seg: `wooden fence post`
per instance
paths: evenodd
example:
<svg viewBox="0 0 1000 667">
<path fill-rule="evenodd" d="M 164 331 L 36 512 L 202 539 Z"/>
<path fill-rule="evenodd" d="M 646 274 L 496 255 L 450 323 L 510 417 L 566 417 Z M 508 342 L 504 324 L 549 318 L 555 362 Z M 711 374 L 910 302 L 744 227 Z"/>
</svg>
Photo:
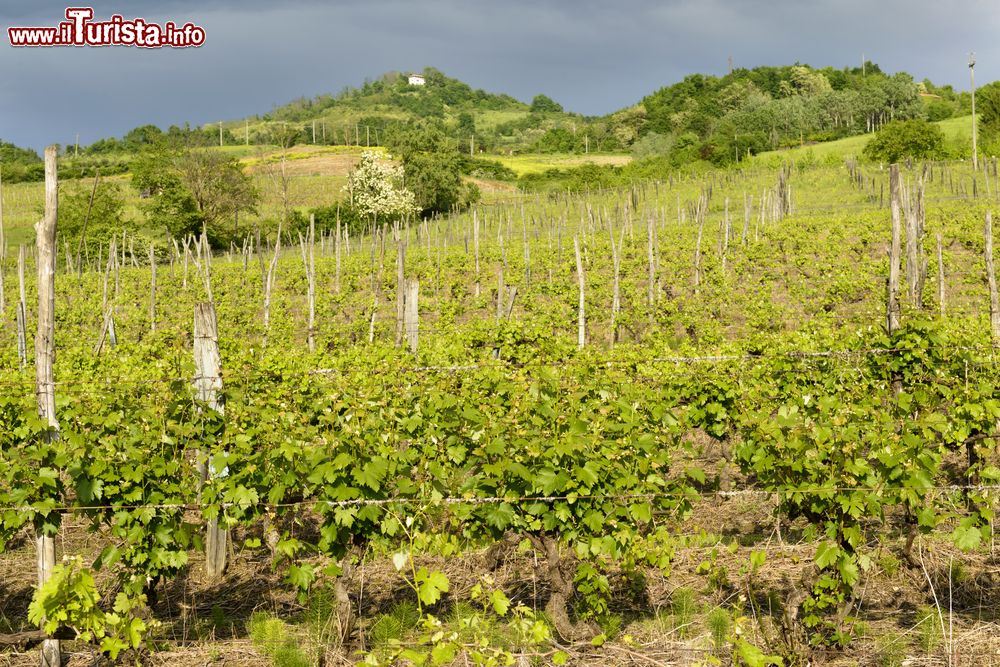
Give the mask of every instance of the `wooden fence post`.
<svg viewBox="0 0 1000 667">
<path fill-rule="evenodd" d="M 56 232 L 58 214 L 57 147 L 53 145 L 45 148 L 45 204 L 44 217 L 35 225 L 37 250 L 38 300 L 37 332 L 35 342 L 36 392 L 38 412 L 41 419 L 46 421 L 51 429 L 49 439 L 57 438 L 59 427 L 55 411 L 54 377 L 55 283 Z M 50 577 L 55 564 L 55 537 L 38 532 L 36 536 L 38 584 L 43 585 Z M 60 645 L 58 640 L 48 639 L 43 642 L 41 652 L 41 664 L 45 667 L 55 667 L 61 664 Z"/>
<path fill-rule="evenodd" d="M 224 406 L 217 396 L 222 389 L 216 315 L 212 302 L 196 304 L 194 315 L 194 356 L 196 371 L 194 383 L 198 399 L 206 404 L 211 409 L 223 414 Z M 206 532 L 206 574 L 209 579 L 220 578 L 225 569 L 228 531 L 220 527 L 218 517 L 208 521 Z M 199 463 L 200 484 L 204 484 L 208 479 L 226 475 L 226 470 L 218 471 L 213 468 L 211 452 L 207 452 L 206 463 Z"/>
</svg>

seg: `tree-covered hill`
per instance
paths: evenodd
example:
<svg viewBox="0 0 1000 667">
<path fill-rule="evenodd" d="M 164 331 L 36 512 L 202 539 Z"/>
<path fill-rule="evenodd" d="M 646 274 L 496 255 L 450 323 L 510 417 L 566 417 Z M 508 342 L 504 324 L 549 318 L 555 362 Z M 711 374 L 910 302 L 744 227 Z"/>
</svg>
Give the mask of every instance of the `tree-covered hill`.
<svg viewBox="0 0 1000 667">
<path fill-rule="evenodd" d="M 971 113 L 971 94 L 915 78 L 906 72 L 888 73 L 869 61 L 862 68 L 815 68 L 802 64 L 735 69 L 722 77 L 695 73 L 659 89 L 631 105 L 604 116 L 590 117 L 568 111 L 546 94 L 537 94 L 529 103 L 505 94 L 476 89 L 431 67 L 423 70 L 424 85 L 409 84 L 409 73 L 391 72 L 339 92 L 294 100 L 268 112 L 199 127 L 173 125 L 166 130 L 150 125 L 138 126 L 120 138 L 111 137 L 71 150 L 78 159 L 66 165 L 81 175 L 120 173 L 140 148 L 164 137 L 194 146 L 291 146 L 296 144 L 384 146 L 394 133 L 417 124 L 431 126 L 466 154 L 569 153 L 629 153 L 638 160 L 653 158 L 674 168 L 702 163 L 723 166 L 757 153 L 870 133 L 893 120 L 923 119 L 937 121 Z M 0 155 L 7 181 L 41 179 L 41 163 L 36 153 L 3 144 Z M 981 87 L 984 109 L 990 109 L 988 96 L 992 83 Z M 981 128 L 986 137 L 993 137 L 990 127 Z"/>
</svg>

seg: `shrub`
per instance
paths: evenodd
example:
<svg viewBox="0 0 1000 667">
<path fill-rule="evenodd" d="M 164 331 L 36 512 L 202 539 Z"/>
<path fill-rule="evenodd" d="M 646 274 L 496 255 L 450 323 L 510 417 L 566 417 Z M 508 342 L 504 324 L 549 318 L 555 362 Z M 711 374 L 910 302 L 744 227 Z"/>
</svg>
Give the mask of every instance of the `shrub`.
<svg viewBox="0 0 1000 667">
<path fill-rule="evenodd" d="M 935 124 L 921 120 L 909 120 L 905 121 L 894 121 L 884 125 L 866 145 L 862 153 L 868 160 L 895 163 L 905 158 L 938 158 L 943 156 L 945 144 L 943 133 Z"/>
</svg>

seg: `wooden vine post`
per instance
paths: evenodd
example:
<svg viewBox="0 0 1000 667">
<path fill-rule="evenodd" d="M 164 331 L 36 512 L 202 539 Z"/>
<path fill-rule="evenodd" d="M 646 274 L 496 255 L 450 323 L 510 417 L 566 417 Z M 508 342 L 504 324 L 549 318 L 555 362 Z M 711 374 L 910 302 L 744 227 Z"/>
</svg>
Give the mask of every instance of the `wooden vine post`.
<svg viewBox="0 0 1000 667">
<path fill-rule="evenodd" d="M 149 309 L 150 332 L 155 334 L 156 328 L 156 289 L 157 285 L 156 264 L 156 260 L 154 247 L 151 242 L 149 245 L 149 260 L 151 272 L 150 298 Z"/>
<path fill-rule="evenodd" d="M 985 215 L 985 228 L 984 232 L 985 242 L 985 262 L 990 301 L 990 317 L 992 342 L 995 347 L 1000 341 L 1000 299 L 998 295 L 993 256 L 992 212 L 988 210 Z"/>
<path fill-rule="evenodd" d="M 574 236 L 574 246 L 579 292 L 578 321 L 578 349 L 584 349 L 586 338 L 585 313 L 585 282 L 578 238 Z"/>
<path fill-rule="evenodd" d="M 19 361 L 21 371 L 25 371 L 27 364 L 27 346 L 26 339 L 27 335 L 25 275 L 25 247 L 21 244 L 18 249 L 18 268 L 19 290 L 19 298 L 16 310 L 16 318 Z"/>
<path fill-rule="evenodd" d="M 35 342 L 36 392 L 39 417 L 50 426 L 50 441 L 58 437 L 54 388 L 55 320 L 54 316 L 55 302 L 56 234 L 58 211 L 58 190 L 56 160 L 57 156 L 57 147 L 53 145 L 45 149 L 44 165 L 45 179 L 45 206 L 43 218 L 35 225 L 37 250 L 38 300 L 37 332 Z M 55 536 L 36 532 L 38 586 L 43 585 L 50 577 L 55 566 Z M 54 639 L 47 639 L 42 643 L 41 662 L 42 667 L 55 667 L 61 664 L 60 643 Z"/>
<path fill-rule="evenodd" d="M 899 168 L 898 164 L 892 164 L 890 168 L 890 198 L 891 220 L 891 236 L 889 278 L 887 289 L 887 331 L 891 337 L 901 327 L 901 312 L 899 298 L 900 268 L 901 260 L 901 198 Z M 901 393 L 901 380 L 895 376 L 892 381 L 893 392 L 896 397 Z"/>
<path fill-rule="evenodd" d="M 938 270 L 937 269 L 938 287 L 939 311 L 942 318 L 945 316 L 946 302 L 945 283 L 942 248 L 942 236 L 939 232 L 936 239 L 937 241 L 937 254 Z"/>
<path fill-rule="evenodd" d="M 396 337 L 395 344 L 397 348 L 402 346 L 404 336 L 405 320 L 406 285 L 405 276 L 405 264 L 406 242 L 402 234 L 402 230 L 397 230 L 397 279 L 396 283 L 397 297 Z"/>
<path fill-rule="evenodd" d="M 224 414 L 224 406 L 218 395 L 223 387 L 220 371 L 220 356 L 218 344 L 217 323 L 214 305 L 210 302 L 196 304 L 194 315 L 194 358 L 196 370 L 194 385 L 198 398 L 211 409 Z M 228 531 L 220 527 L 218 517 L 209 520 L 206 530 L 206 574 L 209 579 L 216 579 L 222 576 L 226 565 L 226 558 Z M 199 483 L 203 484 L 210 479 L 225 475 L 226 471 L 218 471 L 213 468 L 210 451 L 204 463 L 199 460 L 198 464 L 200 477 Z"/>
<path fill-rule="evenodd" d="M 480 226 L 478 215 L 478 210 L 473 210 L 473 227 L 474 243 L 475 265 L 475 274 L 476 278 L 474 290 L 474 295 L 479 298 L 480 294 L 480 277 L 479 248 Z"/>
<path fill-rule="evenodd" d="M 339 213 L 339 209 L 338 207 L 336 226 L 336 236 L 334 241 L 335 259 L 335 286 L 334 284 L 335 293 L 339 294 L 341 290 L 341 251 L 342 231 Z"/>
<path fill-rule="evenodd" d="M 266 348 L 270 326 L 270 314 L 271 294 L 281 247 L 281 224 L 279 221 L 277 238 L 273 256 L 270 262 L 264 279 L 263 322 L 263 344 Z"/>
<path fill-rule="evenodd" d="M 3 199 L 2 176 L 2 165 L 0 165 L 0 320 L 4 317 L 6 310 L 6 303 L 4 277 L 6 266 L 6 255 L 7 245 L 3 220 Z"/>
<path fill-rule="evenodd" d="M 619 239 L 617 245 L 615 242 L 614 231 L 613 227 L 609 227 L 612 253 L 613 273 L 612 303 L 611 316 L 611 344 L 614 345 L 618 340 L 618 317 L 621 306 L 620 273 L 621 265 L 621 260 L 626 228 L 623 226 L 620 231 Z"/>
<path fill-rule="evenodd" d="M 404 314 L 406 339 L 410 352 L 415 354 L 418 349 L 419 315 L 418 303 L 419 293 L 419 281 L 416 279 L 407 279 L 405 285 L 405 309 Z"/>
<path fill-rule="evenodd" d="M 648 257 L 647 274 L 647 303 L 649 308 L 651 321 L 652 321 L 656 295 L 655 286 L 656 279 L 654 245 L 654 218 L 651 214 L 647 219 L 647 251 Z"/>
<path fill-rule="evenodd" d="M 696 242 L 694 262 L 694 289 L 696 295 L 700 293 L 701 273 L 701 246 L 705 221 L 705 211 L 707 203 L 703 194 L 698 202 L 695 214 L 698 226 L 698 230 Z"/>
<path fill-rule="evenodd" d="M 308 317 L 307 346 L 310 352 L 315 352 L 315 267 L 314 252 L 315 230 L 315 217 L 310 215 L 310 225 L 307 239 L 303 239 L 300 233 L 299 237 L 301 254 L 307 281 Z"/>
</svg>

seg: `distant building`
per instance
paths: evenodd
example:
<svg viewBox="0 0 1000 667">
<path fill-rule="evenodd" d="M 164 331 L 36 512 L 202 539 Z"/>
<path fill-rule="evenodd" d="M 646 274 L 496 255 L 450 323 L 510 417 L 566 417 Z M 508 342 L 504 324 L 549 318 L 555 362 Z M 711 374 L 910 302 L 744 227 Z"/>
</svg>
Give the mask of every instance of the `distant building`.
<svg viewBox="0 0 1000 667">
<path fill-rule="evenodd" d="M 408 77 L 408 81 L 409 85 L 420 86 L 425 85 L 425 77 L 420 74 L 410 74 Z"/>
</svg>

